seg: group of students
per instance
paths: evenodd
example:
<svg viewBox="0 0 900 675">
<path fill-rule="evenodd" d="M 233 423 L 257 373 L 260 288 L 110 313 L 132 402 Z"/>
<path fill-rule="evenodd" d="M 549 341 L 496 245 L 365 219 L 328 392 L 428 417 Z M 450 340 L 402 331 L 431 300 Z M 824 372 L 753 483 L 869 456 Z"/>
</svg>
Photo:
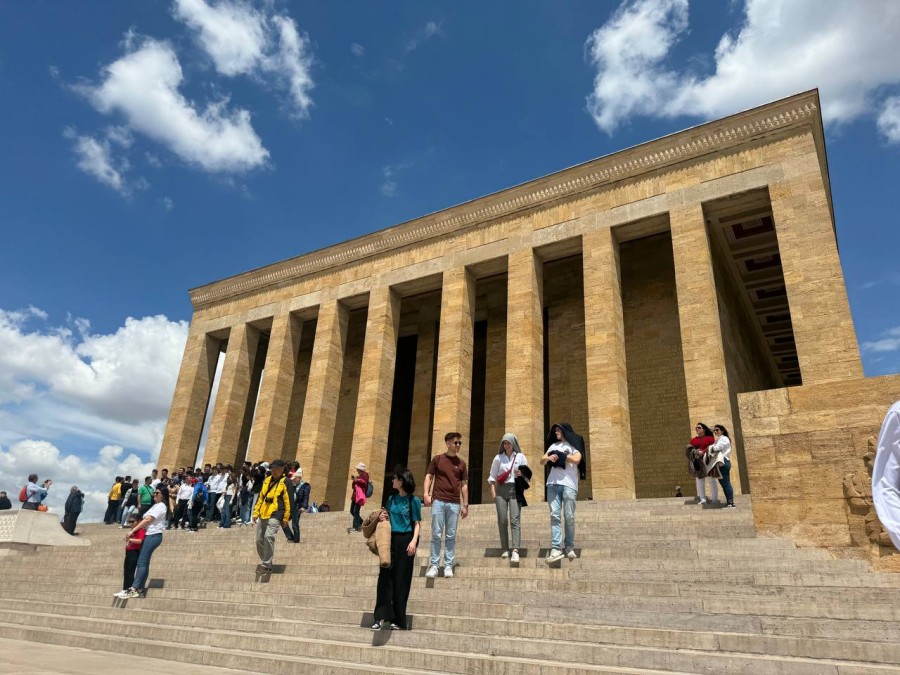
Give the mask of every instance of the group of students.
<svg viewBox="0 0 900 675">
<path fill-rule="evenodd" d="M 714 504 L 718 504 L 718 488 L 721 484 L 726 500 L 726 507 L 735 508 L 733 489 L 730 479 L 731 461 L 731 442 L 727 428 L 720 424 L 715 424 L 711 430 L 705 423 L 698 422 L 693 430 L 695 434 L 685 449 L 690 474 L 695 478 L 699 504 L 704 505 L 710 501 Z M 708 478 L 711 488 L 708 501 L 706 486 Z"/>
</svg>

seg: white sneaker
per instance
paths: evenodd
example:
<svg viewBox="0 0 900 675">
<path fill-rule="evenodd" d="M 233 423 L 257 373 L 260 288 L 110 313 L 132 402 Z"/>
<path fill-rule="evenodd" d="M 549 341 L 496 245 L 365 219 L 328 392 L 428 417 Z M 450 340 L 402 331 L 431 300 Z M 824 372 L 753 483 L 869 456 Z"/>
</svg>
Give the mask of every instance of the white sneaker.
<svg viewBox="0 0 900 675">
<path fill-rule="evenodd" d="M 700 505 L 704 505 L 707 503 L 707 499 L 703 498 L 701 498 L 699 502 Z"/>
<path fill-rule="evenodd" d="M 444 577 L 447 578 L 452 578 L 454 575 L 452 566 L 446 566 L 444 569 Z"/>
<path fill-rule="evenodd" d="M 573 550 L 575 549 L 570 549 L 566 554 L 566 556 L 570 561 L 574 561 L 578 558 L 577 553 Z"/>
<path fill-rule="evenodd" d="M 437 576 L 438 572 L 437 566 L 431 565 L 426 572 L 425 577 L 429 579 L 433 579 Z"/>
<path fill-rule="evenodd" d="M 545 563 L 549 565 L 562 559 L 564 555 L 562 551 L 558 549 L 552 549 L 549 554 L 545 560 Z"/>
<path fill-rule="evenodd" d="M 500 556 L 502 559 L 506 559 L 510 557 L 509 551 L 504 550 L 501 554 Z"/>
<path fill-rule="evenodd" d="M 517 551 L 513 551 L 510 557 L 511 564 L 512 563 L 518 563 L 520 559 L 519 555 Z"/>
</svg>

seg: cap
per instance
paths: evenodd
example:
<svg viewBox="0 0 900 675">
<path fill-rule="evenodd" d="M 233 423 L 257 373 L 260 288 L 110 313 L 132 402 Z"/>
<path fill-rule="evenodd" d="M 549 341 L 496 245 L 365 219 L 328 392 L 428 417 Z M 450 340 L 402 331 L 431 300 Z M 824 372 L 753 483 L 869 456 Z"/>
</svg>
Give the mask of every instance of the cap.
<svg viewBox="0 0 900 675">
<path fill-rule="evenodd" d="M 361 462 L 356 465 L 356 470 L 361 471 L 366 471 L 366 465 Z"/>
</svg>

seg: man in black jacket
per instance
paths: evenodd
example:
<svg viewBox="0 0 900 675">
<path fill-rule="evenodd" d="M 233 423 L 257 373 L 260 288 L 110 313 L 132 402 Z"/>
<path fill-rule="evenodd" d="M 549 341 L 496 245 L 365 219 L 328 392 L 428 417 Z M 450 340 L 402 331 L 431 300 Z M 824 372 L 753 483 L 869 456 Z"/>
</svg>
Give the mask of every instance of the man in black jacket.
<svg viewBox="0 0 900 675">
<path fill-rule="evenodd" d="M 10 510 L 12 507 L 11 501 L 9 499 L 5 491 L 0 491 L 0 510 Z"/>
<path fill-rule="evenodd" d="M 301 514 L 307 510 L 311 485 L 303 480 L 302 468 L 297 468 L 291 479 L 289 490 L 291 513 L 291 524 L 283 526 L 283 531 L 288 540 L 298 544 L 300 540 L 300 524 Z"/>
<path fill-rule="evenodd" d="M 74 535 L 76 523 L 79 516 L 83 509 L 84 493 L 80 491 L 77 486 L 72 486 L 71 490 L 66 502 L 64 512 L 63 527 L 70 535 Z"/>
</svg>

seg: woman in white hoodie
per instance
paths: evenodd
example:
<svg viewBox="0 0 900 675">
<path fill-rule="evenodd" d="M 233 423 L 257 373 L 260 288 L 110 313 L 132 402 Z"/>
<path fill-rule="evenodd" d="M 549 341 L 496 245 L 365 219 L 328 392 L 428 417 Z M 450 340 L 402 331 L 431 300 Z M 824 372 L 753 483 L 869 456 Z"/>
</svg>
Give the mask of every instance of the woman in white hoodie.
<svg viewBox="0 0 900 675">
<path fill-rule="evenodd" d="M 502 439 L 498 455 L 494 458 L 487 481 L 490 485 L 492 497 L 496 505 L 502 553 L 501 558 L 510 558 L 511 563 L 519 563 L 520 529 L 520 507 L 517 499 L 515 479 L 521 475 L 520 467 L 527 466 L 527 460 L 521 451 L 516 435 L 507 432 Z M 509 546 L 509 528 L 512 532 L 512 550 Z"/>
</svg>

